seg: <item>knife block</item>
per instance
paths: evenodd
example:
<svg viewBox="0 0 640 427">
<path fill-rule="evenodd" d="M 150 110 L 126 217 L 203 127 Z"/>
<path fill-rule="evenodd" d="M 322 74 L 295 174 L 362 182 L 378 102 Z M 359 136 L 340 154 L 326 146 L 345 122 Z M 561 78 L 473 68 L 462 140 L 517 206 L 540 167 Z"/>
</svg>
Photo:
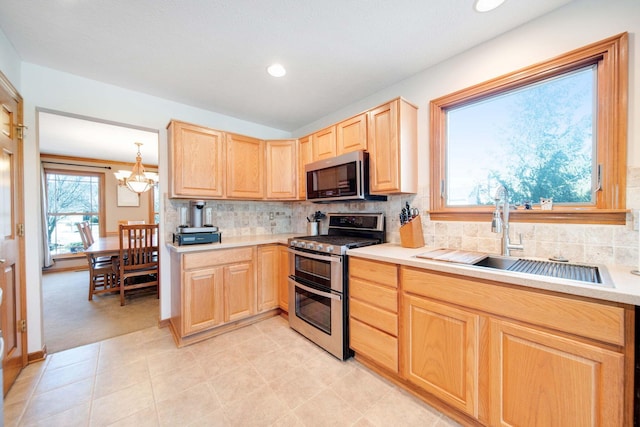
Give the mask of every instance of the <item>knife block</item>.
<svg viewBox="0 0 640 427">
<path fill-rule="evenodd" d="M 425 246 L 424 238 L 420 216 L 417 216 L 409 222 L 405 224 L 400 227 L 400 238 L 402 247 L 411 248 L 417 248 Z"/>
</svg>

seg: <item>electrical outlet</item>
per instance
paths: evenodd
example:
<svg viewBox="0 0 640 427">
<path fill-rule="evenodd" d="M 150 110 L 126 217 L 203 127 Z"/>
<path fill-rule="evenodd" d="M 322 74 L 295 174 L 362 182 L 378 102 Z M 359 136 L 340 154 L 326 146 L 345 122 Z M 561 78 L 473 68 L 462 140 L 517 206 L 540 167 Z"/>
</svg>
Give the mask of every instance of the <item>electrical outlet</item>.
<svg viewBox="0 0 640 427">
<path fill-rule="evenodd" d="M 275 216 L 273 212 L 270 212 L 269 215 L 269 220 L 274 220 Z"/>
</svg>

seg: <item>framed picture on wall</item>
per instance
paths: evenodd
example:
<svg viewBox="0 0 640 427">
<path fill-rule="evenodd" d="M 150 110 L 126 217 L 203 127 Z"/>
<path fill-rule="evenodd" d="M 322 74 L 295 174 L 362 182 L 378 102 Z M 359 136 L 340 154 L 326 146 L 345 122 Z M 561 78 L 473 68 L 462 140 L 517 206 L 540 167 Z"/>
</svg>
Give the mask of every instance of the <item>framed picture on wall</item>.
<svg viewBox="0 0 640 427">
<path fill-rule="evenodd" d="M 140 203 L 139 198 L 139 194 L 131 191 L 126 186 L 122 186 L 118 185 L 117 188 L 117 207 L 138 207 Z"/>
</svg>

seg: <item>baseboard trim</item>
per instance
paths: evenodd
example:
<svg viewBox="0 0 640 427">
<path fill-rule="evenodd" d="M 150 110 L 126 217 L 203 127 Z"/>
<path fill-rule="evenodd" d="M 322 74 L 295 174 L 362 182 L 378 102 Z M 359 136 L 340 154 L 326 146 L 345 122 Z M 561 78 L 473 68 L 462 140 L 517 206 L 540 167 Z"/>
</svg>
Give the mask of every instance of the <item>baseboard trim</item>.
<svg viewBox="0 0 640 427">
<path fill-rule="evenodd" d="M 46 359 L 47 355 L 46 345 L 39 351 L 31 353 L 28 353 L 27 359 L 28 357 L 28 364 L 29 364 L 42 361 Z"/>
</svg>

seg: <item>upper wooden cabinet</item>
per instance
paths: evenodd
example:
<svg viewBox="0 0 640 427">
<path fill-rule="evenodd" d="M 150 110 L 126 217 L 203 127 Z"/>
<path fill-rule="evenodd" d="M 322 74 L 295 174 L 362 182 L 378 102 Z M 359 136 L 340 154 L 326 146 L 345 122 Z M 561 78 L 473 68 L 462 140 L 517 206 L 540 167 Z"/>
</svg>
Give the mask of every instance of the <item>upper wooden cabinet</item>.
<svg viewBox="0 0 640 427">
<path fill-rule="evenodd" d="M 367 150 L 367 113 L 363 113 L 359 115 L 339 123 L 336 126 L 336 133 L 337 155 L 339 155 L 358 150 Z"/>
<path fill-rule="evenodd" d="M 336 156 L 337 149 L 336 148 L 336 126 L 334 125 L 317 132 L 312 135 L 313 161 L 334 157 Z"/>
<path fill-rule="evenodd" d="M 368 150 L 370 154 L 370 193 L 377 194 L 417 193 L 417 107 L 400 98 L 368 111 Z"/>
<path fill-rule="evenodd" d="M 265 143 L 266 155 L 266 198 L 283 200 L 286 199 L 296 199 L 298 194 L 297 187 L 298 178 L 297 173 L 297 144 L 296 140 L 267 140 Z"/>
<path fill-rule="evenodd" d="M 298 139 L 298 197 L 301 201 L 306 199 L 306 178 L 305 165 L 313 161 L 313 155 L 312 136 L 310 135 Z"/>
<path fill-rule="evenodd" d="M 169 170 L 170 193 L 171 197 L 199 198 L 216 197 L 224 197 L 224 134 L 218 131 L 178 121 L 170 121 L 168 128 L 168 140 L 170 161 Z"/>
<path fill-rule="evenodd" d="M 242 199 L 260 199 L 264 197 L 264 171 L 265 167 L 264 146 L 264 141 L 258 139 L 236 134 L 226 133 L 227 159 L 226 165 L 227 193 L 227 197 Z"/>
</svg>

